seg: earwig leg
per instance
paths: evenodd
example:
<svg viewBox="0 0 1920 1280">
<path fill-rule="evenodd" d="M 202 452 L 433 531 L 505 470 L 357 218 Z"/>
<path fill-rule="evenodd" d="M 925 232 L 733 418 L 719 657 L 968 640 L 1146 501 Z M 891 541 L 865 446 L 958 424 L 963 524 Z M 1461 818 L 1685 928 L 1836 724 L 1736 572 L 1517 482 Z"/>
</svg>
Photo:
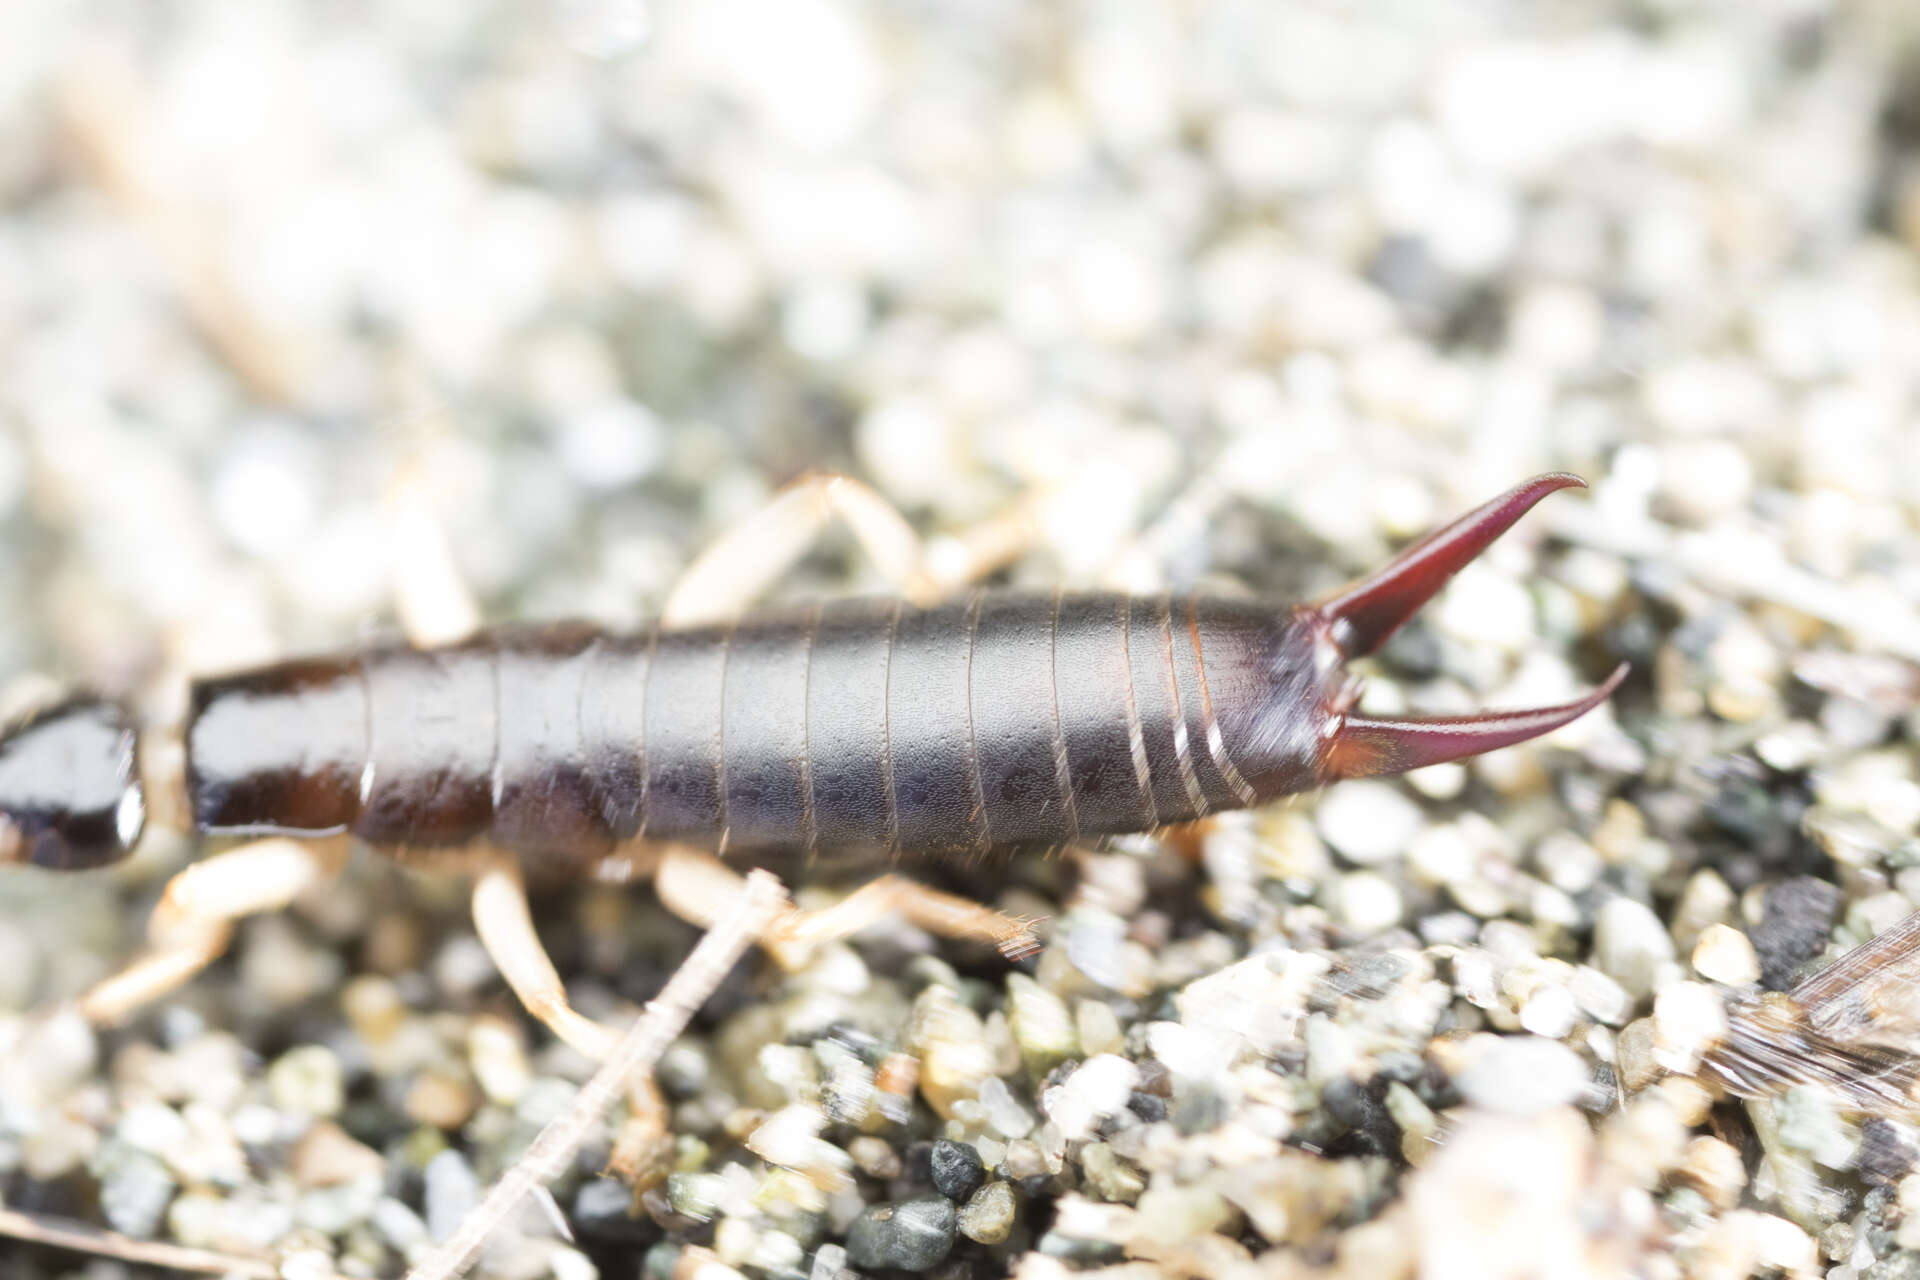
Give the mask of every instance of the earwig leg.
<svg viewBox="0 0 1920 1280">
<path fill-rule="evenodd" d="M 480 609 L 456 564 L 444 529 L 438 520 L 414 499 L 400 497 L 391 516 L 393 589 L 403 631 L 411 644 L 422 648 L 458 642 L 474 632 L 480 624 Z"/>
<path fill-rule="evenodd" d="M 605 1060 L 617 1042 L 620 1033 L 578 1013 L 570 1004 L 559 976 L 534 928 L 522 878 L 516 866 L 502 861 L 479 875 L 474 886 L 473 915 L 480 940 L 522 1005 L 562 1041 L 595 1063 Z M 620 1132 L 609 1164 L 614 1171 L 636 1182 L 663 1169 L 668 1146 L 667 1108 L 650 1073 L 628 1080 L 629 1119 Z"/>
<path fill-rule="evenodd" d="M 283 908 L 311 885 L 333 874 L 344 860 L 346 847 L 343 841 L 303 842 L 274 837 L 246 844 L 186 868 L 168 883 L 149 923 L 149 949 L 118 973 L 102 981 L 78 1001 L 81 1014 L 96 1024 L 114 1022 L 182 985 L 221 954 L 230 940 L 234 921 L 247 915 Z"/>
<path fill-rule="evenodd" d="M 653 886 L 662 904 L 676 916 L 699 927 L 710 927 L 724 912 L 727 904 L 746 888 L 744 878 L 711 853 L 684 845 L 665 845 L 654 873 Z"/>
<path fill-rule="evenodd" d="M 985 942 L 996 946 L 1011 959 L 1023 958 L 1039 947 L 1029 921 L 1007 916 L 982 904 L 888 874 L 863 886 L 835 905 L 814 911 L 789 910 L 759 941 L 782 968 L 799 969 L 819 946 L 854 934 L 893 915 L 902 916 L 914 925 L 941 936 Z M 670 911 L 702 926 L 716 918 L 730 899 L 743 890 L 743 879 L 710 853 L 674 846 L 663 856 L 655 881 L 656 891 Z"/>
<path fill-rule="evenodd" d="M 863 886 L 835 905 L 812 911 L 795 911 L 781 920 L 761 939 L 763 947 L 785 964 L 789 957 L 802 958 L 824 943 L 844 938 L 897 914 L 920 928 L 940 936 L 988 943 L 1000 949 L 1008 959 L 1017 960 L 1037 952 L 1039 945 L 1029 920 L 1010 917 L 980 903 L 892 875 L 885 875 Z"/>
<path fill-rule="evenodd" d="M 534 929 L 522 879 L 517 869 L 503 861 L 477 877 L 473 895 L 473 915 L 480 941 L 523 1006 L 565 1043 L 595 1063 L 603 1060 L 610 1053 L 618 1033 L 576 1012 L 568 1002 L 561 980 Z"/>
<path fill-rule="evenodd" d="M 856 480 L 836 474 L 813 474 L 788 484 L 764 507 L 723 534 L 692 561 L 669 592 L 660 617 L 667 626 L 686 626 L 728 619 L 739 612 L 791 566 L 836 518 L 846 525 L 884 578 L 906 597 L 930 601 L 934 593 L 922 573 L 920 540 L 903 516 L 877 492 Z"/>
</svg>

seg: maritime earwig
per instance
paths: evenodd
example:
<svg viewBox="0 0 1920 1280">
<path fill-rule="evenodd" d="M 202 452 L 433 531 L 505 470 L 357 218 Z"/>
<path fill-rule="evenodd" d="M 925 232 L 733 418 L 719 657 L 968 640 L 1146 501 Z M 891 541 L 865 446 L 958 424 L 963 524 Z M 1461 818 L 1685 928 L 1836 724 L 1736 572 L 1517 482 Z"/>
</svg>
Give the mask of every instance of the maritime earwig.
<svg viewBox="0 0 1920 1280">
<path fill-rule="evenodd" d="M 1255 805 L 1330 782 L 1453 761 L 1539 736 L 1589 712 L 1615 689 L 1625 668 L 1583 697 L 1554 707 L 1450 717 L 1382 719 L 1361 715 L 1346 660 L 1372 653 L 1454 574 L 1547 494 L 1583 482 L 1559 473 L 1523 483 L 1409 548 L 1381 571 L 1315 605 L 1279 606 L 1225 597 L 980 592 L 922 609 L 896 600 L 857 599 L 750 613 L 731 623 L 617 636 L 576 624 L 500 628 L 439 648 L 384 647 L 195 681 L 184 731 L 186 809 L 207 836 L 354 836 L 403 856 L 472 846 L 506 853 L 516 875 L 578 879 L 636 841 L 701 846 L 732 862 L 792 868 L 830 851 L 912 860 L 1056 847 Z M 31 718 L 0 741 L 0 859 L 62 869 L 100 867 L 128 853 L 145 813 L 132 727 L 109 703 L 80 699 Z M 285 841 L 264 841 L 256 887 L 224 887 L 175 912 L 225 920 L 283 898 L 311 868 L 286 869 Z M 219 947 L 210 937 L 154 978 L 92 1008 L 114 1015 L 203 964 Z M 547 965 L 533 985 L 558 988 Z"/>
</svg>

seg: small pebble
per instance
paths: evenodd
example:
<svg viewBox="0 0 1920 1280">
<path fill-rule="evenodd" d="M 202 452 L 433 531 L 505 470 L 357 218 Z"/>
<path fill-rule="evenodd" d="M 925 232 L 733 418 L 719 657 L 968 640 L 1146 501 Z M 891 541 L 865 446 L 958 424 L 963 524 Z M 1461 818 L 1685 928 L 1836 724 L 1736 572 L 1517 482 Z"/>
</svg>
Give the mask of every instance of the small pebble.
<svg viewBox="0 0 1920 1280">
<path fill-rule="evenodd" d="M 1080 1051 L 1074 1019 L 1064 1002 L 1024 974 L 1014 973 L 1007 978 L 1007 1019 L 1024 1064 L 1033 1079 L 1039 1080 L 1060 1063 Z"/>
<path fill-rule="evenodd" d="M 514 1105 L 526 1091 L 531 1079 L 524 1038 L 517 1026 L 495 1017 L 481 1017 L 474 1019 L 468 1030 L 468 1059 L 475 1078 L 488 1100 L 506 1106 Z"/>
<path fill-rule="evenodd" d="M 1713 924 L 1703 930 L 1693 949 L 1691 958 L 1694 969 L 1704 978 L 1727 985 L 1738 986 L 1758 982 L 1761 972 L 1759 958 L 1746 934 L 1725 924 Z"/>
<path fill-rule="evenodd" d="M 1677 945 L 1691 949 L 1708 926 L 1730 922 L 1736 899 L 1732 890 L 1717 872 L 1708 868 L 1696 872 L 1689 878 L 1674 909 L 1671 931 Z"/>
<path fill-rule="evenodd" d="M 1332 904 L 1335 917 L 1357 935 L 1367 936 L 1389 929 L 1400 921 L 1403 910 L 1400 892 L 1388 878 L 1371 871 L 1355 871 L 1341 877 L 1333 889 Z"/>
<path fill-rule="evenodd" d="M 1058 1127 L 1065 1141 L 1078 1141 L 1090 1136 L 1096 1123 L 1123 1110 L 1140 1076 L 1137 1067 L 1127 1059 L 1113 1054 L 1096 1054 L 1080 1064 L 1063 1083 L 1047 1089 L 1041 1099 L 1042 1108 L 1049 1120 Z"/>
<path fill-rule="evenodd" d="M 846 1234 L 847 1259 L 856 1267 L 927 1271 L 945 1260 L 952 1249 L 959 1219 L 953 1203 L 944 1197 L 927 1197 L 921 1199 L 871 1206 L 858 1215 Z"/>
<path fill-rule="evenodd" d="M 887 1179 L 901 1176 L 903 1164 L 899 1154 L 885 1139 L 872 1135 L 860 1135 L 847 1142 L 847 1150 L 856 1168 L 869 1177 Z"/>
<path fill-rule="evenodd" d="M 666 1181 L 666 1193 L 673 1213 L 698 1221 L 708 1221 L 715 1217 L 728 1193 L 725 1180 L 716 1174 L 694 1171 L 684 1171 L 671 1174 Z"/>
<path fill-rule="evenodd" d="M 138 1238 L 151 1237 L 160 1225 L 178 1186 L 159 1158 L 125 1145 L 115 1144 L 111 1154 L 95 1161 L 95 1172 L 100 1181 L 100 1207 L 110 1226 L 120 1233 Z"/>
<path fill-rule="evenodd" d="M 1707 984 L 1689 981 L 1674 982 L 1662 990 L 1655 1002 L 1654 1019 L 1657 1035 L 1655 1050 L 1657 1063 L 1666 1070 L 1683 1075 L 1691 1075 L 1696 1071 L 1704 1054 L 1725 1035 L 1727 1026 L 1725 1004 L 1720 993 Z"/>
<path fill-rule="evenodd" d="M 847 1256 L 844 1247 L 836 1244 L 821 1245 L 815 1253 L 808 1280 L 839 1280 L 846 1268 Z"/>
<path fill-rule="evenodd" d="M 1524 1113 L 1543 1111 L 1570 1103 L 1585 1091 L 1589 1072 L 1579 1055 L 1563 1043 L 1534 1036 L 1491 1037 L 1455 1077 L 1455 1084 L 1470 1103 L 1492 1111 Z"/>
<path fill-rule="evenodd" d="M 1017 1216 L 1017 1204 L 1012 1188 L 1004 1181 L 993 1181 L 978 1190 L 960 1211 L 957 1218 L 959 1231 L 971 1240 L 984 1245 L 1002 1244 L 1009 1236 Z"/>
<path fill-rule="evenodd" d="M 1363 780 L 1337 783 L 1324 792 L 1314 813 L 1321 837 L 1350 862 L 1363 865 L 1379 863 L 1403 853 L 1425 819 L 1421 808 L 1395 784 L 1381 781 Z"/>
<path fill-rule="evenodd" d="M 1701 1193 L 1716 1210 L 1725 1211 L 1737 1204 L 1747 1185 L 1746 1167 L 1740 1153 L 1725 1141 L 1701 1134 L 1688 1143 L 1675 1176 Z"/>
<path fill-rule="evenodd" d="M 1658 917 L 1644 904 L 1627 897 L 1612 897 L 1601 907 L 1596 917 L 1594 936 L 1594 960 L 1600 970 L 1617 981 L 1632 997 L 1643 998 L 1652 992 L 1655 977 L 1662 965 L 1673 960 L 1675 953 L 1672 939 Z"/>
<path fill-rule="evenodd" d="M 1088 1190 L 1103 1200 L 1118 1203 L 1134 1203 L 1145 1189 L 1146 1184 L 1140 1173 L 1124 1160 L 1107 1143 L 1088 1143 L 1080 1152 L 1081 1168 Z"/>
<path fill-rule="evenodd" d="M 1553 983 L 1542 986 L 1534 991 L 1520 1008 L 1518 1018 L 1521 1027 L 1528 1032 L 1551 1039 L 1563 1039 L 1573 1031 L 1578 1019 L 1579 1008 L 1572 990 L 1566 985 Z"/>
<path fill-rule="evenodd" d="M 403 1100 L 403 1111 L 415 1123 L 445 1130 L 457 1130 L 470 1119 L 480 1100 L 477 1091 L 464 1075 L 449 1071 L 430 1069 L 420 1073 L 408 1088 Z"/>
<path fill-rule="evenodd" d="M 1120 1052 L 1123 1048 L 1119 1019 L 1105 1002 L 1092 999 L 1081 999 L 1074 1004 L 1075 1025 L 1082 1051 L 1089 1055 Z"/>
<path fill-rule="evenodd" d="M 1762 919 L 1747 935 L 1761 962 L 1761 984 L 1771 990 L 1784 990 L 1790 987 L 1801 969 L 1825 950 L 1840 903 L 1840 890 L 1832 884 L 1805 875 L 1781 881 L 1766 891 Z"/>
<path fill-rule="evenodd" d="M 329 1121 L 319 1121 L 309 1127 L 292 1152 L 290 1167 L 296 1181 L 304 1187 L 328 1187 L 355 1180 L 370 1174 L 379 1175 L 385 1171 L 385 1161 L 379 1153 L 352 1138 L 336 1124 Z"/>
<path fill-rule="evenodd" d="M 376 1233 L 393 1249 L 410 1262 L 418 1258 L 433 1243 L 425 1222 L 405 1203 L 392 1197 L 384 1197 L 375 1204 L 369 1220 Z"/>
<path fill-rule="evenodd" d="M 940 1138 L 934 1142 L 929 1158 L 931 1177 L 934 1187 L 950 1200 L 965 1201 L 986 1181 L 986 1171 L 976 1150 L 968 1144 Z"/>
<path fill-rule="evenodd" d="M 1036 1123 L 1035 1116 L 1016 1100 L 1005 1081 L 997 1077 L 989 1077 L 980 1084 L 978 1096 L 988 1123 L 1001 1137 L 1009 1139 L 1023 1138 L 1031 1133 Z"/>
<path fill-rule="evenodd" d="M 274 1104 L 283 1110 L 318 1117 L 332 1117 L 338 1115 L 343 1104 L 345 1091 L 344 1076 L 339 1060 L 332 1051 L 316 1044 L 291 1049 L 268 1068 L 267 1083 Z"/>
<path fill-rule="evenodd" d="M 436 1243 L 445 1241 L 479 1200 L 482 1193 L 481 1185 L 466 1157 L 457 1151 L 447 1150 L 434 1157 L 425 1168 L 423 1197 L 424 1217 L 429 1235 Z"/>
<path fill-rule="evenodd" d="M 1172 1245 L 1199 1236 L 1226 1229 L 1238 1219 L 1239 1213 L 1222 1194 L 1205 1185 L 1181 1185 L 1156 1181 L 1139 1199 L 1135 1229 L 1137 1238 L 1161 1245 Z"/>
</svg>

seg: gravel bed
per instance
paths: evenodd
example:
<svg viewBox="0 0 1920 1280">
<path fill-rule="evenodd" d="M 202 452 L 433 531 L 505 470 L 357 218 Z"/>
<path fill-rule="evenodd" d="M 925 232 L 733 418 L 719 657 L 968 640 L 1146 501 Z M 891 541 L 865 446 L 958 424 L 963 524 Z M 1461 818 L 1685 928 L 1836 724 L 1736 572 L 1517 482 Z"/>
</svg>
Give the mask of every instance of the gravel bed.
<svg viewBox="0 0 1920 1280">
<path fill-rule="evenodd" d="M 1370 712 L 1556 702 L 1632 662 L 1612 703 L 1544 741 L 1113 847 L 957 877 L 1006 911 L 1045 917 L 1043 953 L 1020 965 L 889 922 L 788 972 L 750 956 L 660 1065 L 674 1136 L 661 1176 L 637 1188 L 603 1174 L 618 1115 L 555 1190 L 573 1239 L 536 1208 L 501 1227 L 477 1274 L 497 1280 L 847 1276 L 1606 1277 L 1920 1277 L 1920 1134 L 1913 1115 L 1851 1115 L 1811 1086 L 1743 1104 L 1690 1074 L 1733 999 L 1784 987 L 1920 904 L 1920 12 L 1892 0 L 1731 3 L 903 5 L 837 0 L 163 7 L 15 0 L 0 25 L 0 711 L 69 684 L 122 694 L 155 724 L 180 714 L 182 676 L 391 635 L 396 512 L 430 514 L 491 619 L 580 615 L 616 627 L 647 617 L 694 551 L 810 467 L 856 473 L 900 504 L 948 565 L 972 528 L 1016 510 L 1030 535 L 1001 581 L 1319 596 L 1426 528 L 1537 471 L 1587 476 L 1514 529 L 1367 666 Z M 159 832 L 123 872 L 0 875 L 0 1203 L 282 1265 L 284 1275 L 396 1276 L 459 1218 L 591 1071 L 515 1006 L 472 934 L 458 880 L 403 872 L 363 849 L 341 880 L 239 930 L 228 956 L 162 1007 L 103 1031 L 57 1009 L 132 952 L 163 881 L 199 849 Z M 619 1021 L 654 993 L 697 936 L 642 889 L 592 886 L 542 894 L 537 921 L 581 1010 Z M 8 1280 L 120 1280 L 131 1268 L 0 1240 Z M 775 594 L 873 589 L 874 570 L 833 536 Z"/>
</svg>

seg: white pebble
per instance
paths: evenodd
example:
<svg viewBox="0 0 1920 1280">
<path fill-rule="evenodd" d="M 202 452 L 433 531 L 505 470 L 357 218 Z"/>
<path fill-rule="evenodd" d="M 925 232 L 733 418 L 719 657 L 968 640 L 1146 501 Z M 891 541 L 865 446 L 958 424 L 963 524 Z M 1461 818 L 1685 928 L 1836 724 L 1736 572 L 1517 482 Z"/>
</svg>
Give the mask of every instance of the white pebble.
<svg viewBox="0 0 1920 1280">
<path fill-rule="evenodd" d="M 666 433 L 658 417 L 643 405 L 626 398 L 605 399 L 569 416 L 561 425 L 558 445 L 560 457 L 569 474 L 583 486 L 604 490 L 620 489 L 644 477 L 661 463 L 666 451 Z"/>
<path fill-rule="evenodd" d="M 1692 964 L 1697 973 L 1712 981 L 1734 986 L 1757 982 L 1762 971 L 1754 946 L 1745 933 L 1724 924 L 1712 924 L 1702 932 L 1692 952 Z"/>
<path fill-rule="evenodd" d="M 1084 1140 L 1092 1135 L 1095 1122 L 1123 1111 L 1138 1080 L 1138 1070 L 1131 1061 L 1113 1054 L 1097 1054 L 1087 1059 L 1064 1083 L 1047 1090 L 1042 1102 L 1045 1114 L 1060 1130 L 1063 1139 L 1070 1142 Z"/>
<path fill-rule="evenodd" d="M 256 556 L 271 556 L 294 548 L 313 522 L 319 503 L 317 483 L 325 472 L 309 444 L 288 427 L 264 426 L 247 430 L 225 451 L 211 482 L 211 507 L 222 530 L 238 547 Z"/>
<path fill-rule="evenodd" d="M 854 353 L 865 336 L 870 318 L 867 298 L 862 291 L 843 283 L 828 283 L 803 288 L 789 298 L 782 310 L 782 336 L 791 349 L 805 358 L 825 362 L 838 360 Z"/>
<path fill-rule="evenodd" d="M 1534 853 L 1534 861 L 1550 884 L 1567 893 L 1578 893 L 1596 884 L 1604 865 L 1601 856 L 1591 845 L 1570 833 L 1557 832 L 1544 838 Z"/>
<path fill-rule="evenodd" d="M 1459 573 L 1431 616 L 1436 628 L 1470 643 L 1490 645 L 1513 653 L 1526 649 L 1535 640 L 1535 609 L 1525 584 L 1483 565 L 1469 565 Z"/>
<path fill-rule="evenodd" d="M 164 1104 L 155 1102 L 137 1104 L 129 1108 L 121 1118 L 116 1128 L 117 1135 L 130 1145 L 156 1155 L 168 1155 L 187 1141 L 189 1135 L 186 1123 L 179 1113 Z"/>
<path fill-rule="evenodd" d="M 1486 1037 L 1488 1042 L 1454 1080 L 1463 1097 L 1475 1105 L 1490 1110 L 1514 1113 L 1540 1112 L 1572 1102 L 1584 1092 L 1590 1076 L 1586 1065 L 1576 1052 L 1560 1042 L 1535 1036 Z"/>
<path fill-rule="evenodd" d="M 1616 980 L 1633 996 L 1643 997 L 1651 992 L 1656 974 L 1663 964 L 1674 959 L 1674 946 L 1665 926 L 1650 908 L 1630 898 L 1617 896 L 1607 901 L 1597 912 L 1594 939 L 1594 956 L 1597 967 Z"/>
<path fill-rule="evenodd" d="M 1362 780 L 1343 782 L 1327 790 L 1316 809 L 1316 823 L 1323 838 L 1350 861 L 1364 865 L 1378 863 L 1402 853 L 1419 830 L 1424 817 L 1421 808 L 1392 783 Z"/>
<path fill-rule="evenodd" d="M 1582 965 L 1575 968 L 1567 986 L 1581 1010 L 1595 1021 L 1608 1026 L 1619 1026 L 1625 1023 L 1634 1009 L 1635 1001 L 1620 984 L 1606 974 L 1589 966 Z"/>
<path fill-rule="evenodd" d="M 1337 918 L 1350 929 L 1362 935 L 1376 933 L 1391 927 L 1400 921 L 1403 907 L 1399 891 L 1386 877 L 1370 871 L 1356 871 L 1343 876 L 1334 888 L 1333 909 Z"/>
<path fill-rule="evenodd" d="M 437 1242 L 448 1239 L 470 1210 L 479 1202 L 481 1191 L 479 1180 L 464 1156 L 457 1151 L 447 1150 L 437 1155 L 428 1163 L 423 1176 L 424 1215 L 430 1237 Z"/>
<path fill-rule="evenodd" d="M 1690 1075 L 1697 1071 L 1703 1053 L 1726 1034 L 1727 1024 L 1725 1006 L 1718 992 L 1704 983 L 1681 981 L 1668 984 L 1655 999 L 1654 1016 L 1656 1030 L 1655 1061 L 1662 1067 L 1677 1074 Z"/>
<path fill-rule="evenodd" d="M 1556 983 L 1540 987 L 1528 997 L 1519 1012 L 1519 1023 L 1525 1031 L 1554 1040 L 1564 1039 L 1573 1030 L 1578 1018 L 1579 1008 L 1571 990 L 1567 986 Z"/>
<path fill-rule="evenodd" d="M 966 470 L 961 433 L 953 420 L 925 398 L 905 397 L 878 403 L 862 418 L 855 431 L 855 447 L 862 464 L 889 496 L 908 506 L 934 502 L 948 492 L 954 475 Z"/>
</svg>

